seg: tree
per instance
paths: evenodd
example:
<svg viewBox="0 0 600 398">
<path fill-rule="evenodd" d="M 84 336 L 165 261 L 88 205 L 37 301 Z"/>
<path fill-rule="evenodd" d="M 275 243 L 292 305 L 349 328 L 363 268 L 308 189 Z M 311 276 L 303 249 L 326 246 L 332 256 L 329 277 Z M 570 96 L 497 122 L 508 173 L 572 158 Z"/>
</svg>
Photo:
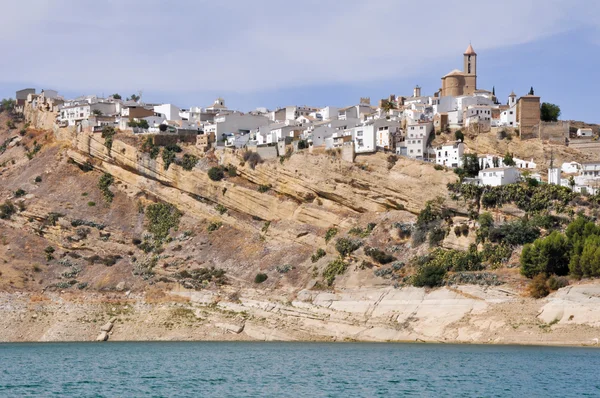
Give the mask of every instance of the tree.
<svg viewBox="0 0 600 398">
<path fill-rule="evenodd" d="M 14 109 L 16 105 L 16 101 L 11 98 L 7 98 L 9 99 L 2 99 L 2 101 L 0 103 L 0 112 L 5 111 L 12 112 Z"/>
<path fill-rule="evenodd" d="M 573 190 L 576 184 L 576 183 L 573 176 L 570 176 L 568 180 L 568 183 L 571 189 L 572 190 Z"/>
<path fill-rule="evenodd" d="M 381 108 L 385 113 L 389 113 L 392 110 L 397 109 L 395 102 L 388 100 L 384 100 L 383 99 Z"/>
<path fill-rule="evenodd" d="M 219 181 L 223 179 L 224 177 L 224 173 L 222 168 L 220 167 L 213 167 L 208 170 L 208 177 L 213 181 Z"/>
<path fill-rule="evenodd" d="M 162 132 L 166 132 L 168 128 L 169 127 L 165 124 L 161 124 L 159 127 L 159 130 Z"/>
<path fill-rule="evenodd" d="M 464 142 L 464 135 L 461 130 L 457 130 L 455 133 L 455 139 L 458 141 Z"/>
<path fill-rule="evenodd" d="M 95 109 L 92 111 L 93 115 L 98 116 L 102 116 L 103 114 L 101 110 Z"/>
<path fill-rule="evenodd" d="M 559 106 L 554 104 L 544 102 L 541 106 L 540 111 L 540 117 L 542 121 L 547 122 L 554 122 L 558 121 L 561 111 Z"/>
<path fill-rule="evenodd" d="M 132 94 L 130 97 L 131 100 L 135 102 L 138 102 L 139 101 L 141 97 L 138 95 Z"/>
<path fill-rule="evenodd" d="M 479 160 L 477 154 L 463 154 L 463 168 L 465 176 L 470 177 L 477 177 L 480 170 Z"/>
<path fill-rule="evenodd" d="M 554 231 L 545 238 L 538 239 L 532 244 L 525 245 L 522 252 L 520 260 L 521 266 L 521 274 L 529 278 L 532 278 L 537 275 L 542 273 L 546 274 L 567 275 L 569 271 L 569 254 L 571 246 L 566 236 L 557 231 Z"/>
<path fill-rule="evenodd" d="M 507 151 L 503 159 L 503 162 L 505 166 L 515 166 L 516 164 L 511 153 Z"/>
<path fill-rule="evenodd" d="M 113 99 L 120 100 L 122 99 L 121 95 L 117 93 L 116 93 L 112 95 Z"/>
</svg>

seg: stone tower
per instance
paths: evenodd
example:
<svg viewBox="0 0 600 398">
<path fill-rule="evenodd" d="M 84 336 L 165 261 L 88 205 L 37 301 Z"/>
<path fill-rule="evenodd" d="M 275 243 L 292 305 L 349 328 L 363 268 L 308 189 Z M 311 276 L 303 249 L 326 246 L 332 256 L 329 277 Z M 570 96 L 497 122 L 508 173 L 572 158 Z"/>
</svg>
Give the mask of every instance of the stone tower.
<svg viewBox="0 0 600 398">
<path fill-rule="evenodd" d="M 470 43 L 467 49 L 464 54 L 464 68 L 463 72 L 465 77 L 464 95 L 470 95 L 474 93 L 477 88 L 476 82 L 477 78 L 477 55 Z"/>
</svg>

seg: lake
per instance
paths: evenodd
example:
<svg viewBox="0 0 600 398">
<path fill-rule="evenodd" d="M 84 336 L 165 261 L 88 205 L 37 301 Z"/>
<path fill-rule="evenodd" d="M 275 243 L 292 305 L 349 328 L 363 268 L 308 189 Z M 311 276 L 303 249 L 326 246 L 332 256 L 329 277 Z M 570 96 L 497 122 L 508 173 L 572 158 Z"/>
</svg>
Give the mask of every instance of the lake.
<svg viewBox="0 0 600 398">
<path fill-rule="evenodd" d="M 110 342 L 106 343 L 48 343 L 0 344 L 0 397 L 36 396 L 87 397 L 337 397 L 409 396 L 430 397 L 446 396 L 517 397 L 541 397 L 600 396 L 600 350 L 589 348 L 559 348 L 549 347 L 407 344 L 380 344 L 177 342 L 129 343 Z"/>
</svg>

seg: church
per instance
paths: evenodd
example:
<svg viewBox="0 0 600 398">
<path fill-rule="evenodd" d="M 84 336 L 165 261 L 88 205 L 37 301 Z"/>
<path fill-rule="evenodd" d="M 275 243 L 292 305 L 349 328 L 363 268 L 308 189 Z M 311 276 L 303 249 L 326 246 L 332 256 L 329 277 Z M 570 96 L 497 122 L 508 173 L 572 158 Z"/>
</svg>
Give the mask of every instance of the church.
<svg viewBox="0 0 600 398">
<path fill-rule="evenodd" d="M 464 64 L 463 71 L 456 69 L 442 77 L 442 86 L 440 95 L 441 97 L 450 96 L 456 97 L 466 95 L 473 95 L 477 89 L 477 55 L 470 43 L 464 54 Z"/>
</svg>

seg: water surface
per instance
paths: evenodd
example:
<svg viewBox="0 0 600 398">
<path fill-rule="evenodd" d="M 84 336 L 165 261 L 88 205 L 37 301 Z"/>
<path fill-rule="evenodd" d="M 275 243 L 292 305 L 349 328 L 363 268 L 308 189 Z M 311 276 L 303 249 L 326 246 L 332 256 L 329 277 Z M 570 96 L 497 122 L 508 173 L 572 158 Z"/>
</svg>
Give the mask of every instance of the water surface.
<svg viewBox="0 0 600 398">
<path fill-rule="evenodd" d="M 289 397 L 422 396 L 543 397 L 600 396 L 600 350 L 576 348 L 403 344 L 252 343 L 198 342 L 194 343 L 58 343 L 0 344 L 0 396 L 11 397 L 31 396 L 90 397 L 271 397 L 276 396 Z"/>
</svg>

